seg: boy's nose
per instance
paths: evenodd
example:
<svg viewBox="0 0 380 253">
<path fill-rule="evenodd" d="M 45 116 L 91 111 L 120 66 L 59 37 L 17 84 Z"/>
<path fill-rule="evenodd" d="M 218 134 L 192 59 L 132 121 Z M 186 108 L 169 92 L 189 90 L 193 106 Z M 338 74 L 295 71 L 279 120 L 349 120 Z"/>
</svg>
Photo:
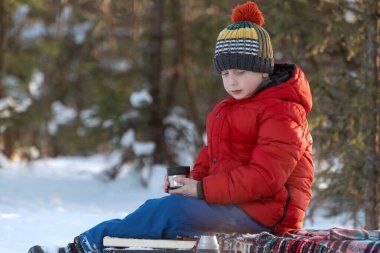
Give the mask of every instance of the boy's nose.
<svg viewBox="0 0 380 253">
<path fill-rule="evenodd" d="M 234 86 L 237 85 L 237 82 L 235 78 L 231 77 L 230 76 L 229 82 L 230 86 Z"/>
<path fill-rule="evenodd" d="M 230 84 L 230 86 L 236 86 L 238 83 L 235 81 L 231 81 Z"/>
</svg>

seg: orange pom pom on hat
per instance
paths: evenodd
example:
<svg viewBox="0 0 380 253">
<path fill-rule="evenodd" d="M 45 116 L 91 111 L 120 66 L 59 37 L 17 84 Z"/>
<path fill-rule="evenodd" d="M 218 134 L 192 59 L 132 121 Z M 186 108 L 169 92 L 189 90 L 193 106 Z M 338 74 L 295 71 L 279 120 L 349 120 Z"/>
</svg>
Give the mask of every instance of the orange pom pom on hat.
<svg viewBox="0 0 380 253">
<path fill-rule="evenodd" d="M 238 69 L 249 70 L 255 72 L 267 73 L 271 74 L 273 72 L 274 62 L 273 51 L 269 34 L 262 26 L 264 23 L 264 18 L 256 3 L 252 2 L 247 2 L 244 4 L 236 6 L 232 13 L 231 19 L 234 23 L 228 26 L 220 32 L 217 39 L 214 60 L 214 64 L 216 71 L 220 74 L 223 70 L 230 69 Z"/>
</svg>

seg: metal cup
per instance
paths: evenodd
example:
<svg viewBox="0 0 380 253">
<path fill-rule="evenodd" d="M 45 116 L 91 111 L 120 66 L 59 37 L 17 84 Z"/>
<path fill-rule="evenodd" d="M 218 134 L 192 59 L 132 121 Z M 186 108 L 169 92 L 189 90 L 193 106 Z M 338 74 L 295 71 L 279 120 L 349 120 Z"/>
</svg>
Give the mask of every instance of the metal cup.
<svg viewBox="0 0 380 253">
<path fill-rule="evenodd" d="M 190 167 L 188 166 L 180 166 L 176 167 L 171 167 L 167 168 L 167 174 L 169 183 L 169 187 L 171 190 L 179 188 L 183 186 L 183 184 L 175 181 L 174 179 L 177 178 L 184 178 L 189 177 L 190 173 Z"/>
<path fill-rule="evenodd" d="M 196 253 L 219 253 L 219 247 L 217 239 L 215 235 L 203 235 L 201 236 L 196 249 Z"/>
</svg>

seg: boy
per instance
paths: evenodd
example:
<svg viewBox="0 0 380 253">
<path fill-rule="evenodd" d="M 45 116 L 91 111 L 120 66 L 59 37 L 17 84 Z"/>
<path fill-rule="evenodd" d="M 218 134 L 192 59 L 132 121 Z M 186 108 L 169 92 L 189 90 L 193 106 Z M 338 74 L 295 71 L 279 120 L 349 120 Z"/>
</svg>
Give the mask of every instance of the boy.
<svg viewBox="0 0 380 253">
<path fill-rule="evenodd" d="M 311 110 L 312 104 L 309 84 L 303 72 L 294 64 L 278 63 L 274 64 L 273 53 L 269 35 L 262 27 L 264 20 L 260 11 L 255 3 L 249 2 L 235 8 L 232 15 L 233 23 L 221 31 L 217 40 L 214 61 L 216 71 L 222 75 L 223 84 L 228 96 L 208 114 L 206 127 L 208 144 L 201 149 L 189 178 L 177 180 L 185 185 L 169 192 L 167 179 L 165 179 L 165 190 L 172 195 L 157 199 L 150 199 L 122 220 L 118 219 L 103 222 L 78 236 L 65 248 L 59 249 L 61 253 L 100 252 L 103 247 L 102 240 L 104 236 L 153 239 L 183 236 L 192 237 L 208 232 L 225 232 L 256 233 L 264 231 L 279 234 L 295 229 L 301 229 L 306 210 L 311 198 L 311 187 L 313 176 L 312 141 L 308 128 L 306 117 Z M 43 252 L 40 246 L 36 246 L 30 249 L 29 253 Z"/>
</svg>

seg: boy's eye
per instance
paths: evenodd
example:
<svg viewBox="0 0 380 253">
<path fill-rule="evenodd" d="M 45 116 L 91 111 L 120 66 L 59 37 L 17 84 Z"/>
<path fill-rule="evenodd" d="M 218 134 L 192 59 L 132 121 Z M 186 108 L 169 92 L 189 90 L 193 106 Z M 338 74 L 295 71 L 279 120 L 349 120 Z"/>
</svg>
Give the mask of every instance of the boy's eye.
<svg viewBox="0 0 380 253">
<path fill-rule="evenodd" d="M 244 73 L 246 71 L 244 70 L 238 70 L 237 73 Z"/>
<path fill-rule="evenodd" d="M 229 74 L 227 73 L 229 72 L 223 72 L 220 74 L 225 75 Z"/>
</svg>

